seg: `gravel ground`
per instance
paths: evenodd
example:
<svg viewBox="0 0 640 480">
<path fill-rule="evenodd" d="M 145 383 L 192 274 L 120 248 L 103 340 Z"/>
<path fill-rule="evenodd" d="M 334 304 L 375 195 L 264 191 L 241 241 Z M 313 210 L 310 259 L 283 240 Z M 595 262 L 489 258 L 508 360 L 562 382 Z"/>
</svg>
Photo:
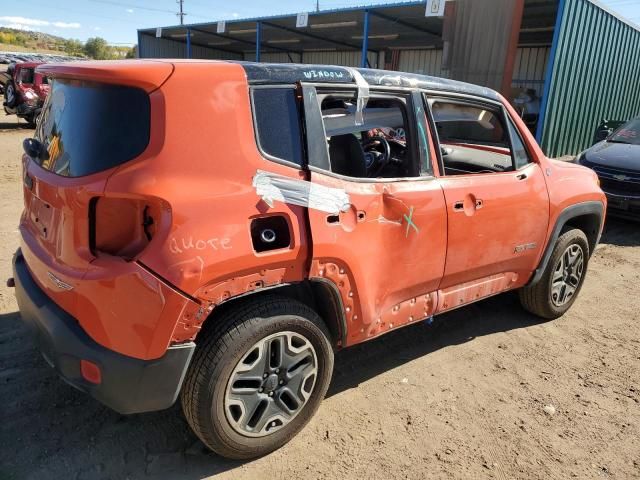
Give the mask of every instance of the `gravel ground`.
<svg viewBox="0 0 640 480">
<path fill-rule="evenodd" d="M 443 316 L 433 325 L 414 325 L 338 354 L 333 382 L 327 398 L 308 427 L 287 446 L 264 458 L 244 463 L 227 461 L 207 452 L 189 429 L 178 406 L 164 412 L 127 416 L 118 415 L 60 381 L 35 349 L 21 323 L 12 291 L 3 285 L 10 274 L 10 260 L 19 242 L 16 227 L 22 206 L 19 162 L 22 138 L 31 135 L 12 117 L 0 116 L 0 429 L 0 479 L 135 479 L 161 478 L 165 479 L 346 478 L 412 479 L 437 478 L 565 479 L 570 478 L 640 478 L 640 225 L 609 220 L 603 240 L 593 256 L 584 288 L 572 311 L 554 322 L 543 322 L 522 311 L 514 294 L 505 294 Z"/>
</svg>

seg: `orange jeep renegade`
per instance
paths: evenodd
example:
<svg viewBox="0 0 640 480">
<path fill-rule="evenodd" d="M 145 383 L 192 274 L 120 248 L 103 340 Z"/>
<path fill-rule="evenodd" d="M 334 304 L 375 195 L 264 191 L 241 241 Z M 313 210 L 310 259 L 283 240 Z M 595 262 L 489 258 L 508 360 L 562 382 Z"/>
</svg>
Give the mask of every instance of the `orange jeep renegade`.
<svg viewBox="0 0 640 480">
<path fill-rule="evenodd" d="M 34 137 L 24 141 L 23 173 L 25 209 L 20 222 L 21 246 L 14 257 L 14 283 L 22 318 L 32 329 L 45 358 L 66 381 L 122 414 L 166 409 L 180 397 L 185 417 L 206 446 L 228 458 L 252 458 L 279 448 L 301 430 L 316 411 L 330 383 L 335 351 L 488 297 L 517 288 L 525 309 L 549 320 L 563 314 L 575 301 L 603 227 L 606 201 L 595 174 L 588 168 L 547 159 L 509 103 L 494 91 L 469 84 L 417 75 L 346 67 L 170 60 L 49 64 L 37 69 L 53 83 Z"/>
</svg>

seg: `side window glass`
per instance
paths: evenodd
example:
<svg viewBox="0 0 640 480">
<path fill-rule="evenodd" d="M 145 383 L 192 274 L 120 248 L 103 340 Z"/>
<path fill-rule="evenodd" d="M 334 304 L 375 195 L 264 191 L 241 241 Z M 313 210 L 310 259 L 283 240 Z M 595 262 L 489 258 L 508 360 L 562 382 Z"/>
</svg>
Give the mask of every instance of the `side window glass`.
<svg viewBox="0 0 640 480">
<path fill-rule="evenodd" d="M 510 118 L 507 122 L 509 130 L 511 139 L 513 157 L 515 168 L 519 169 L 531 163 L 525 147 L 523 143 L 520 135 L 516 127 Z"/>
<path fill-rule="evenodd" d="M 454 101 L 447 101 L 438 99 L 429 101 L 432 111 L 439 138 L 442 157 L 446 175 L 460 175 L 504 172 L 513 170 L 508 132 L 504 125 L 501 114 L 497 109 Z"/>
<path fill-rule="evenodd" d="M 299 103 L 296 97 L 296 90 L 292 87 L 284 87 L 280 88 L 255 88 L 252 92 L 253 106 L 255 121 L 256 137 L 259 149 L 269 157 L 290 162 L 299 166 L 303 165 L 302 133 Z"/>
<path fill-rule="evenodd" d="M 407 104 L 409 98 L 404 96 L 376 95 L 372 93 L 363 112 L 363 123 L 356 123 L 356 91 L 324 93 L 319 90 L 318 97 L 327 144 L 331 172 L 349 177 L 362 178 L 400 178 L 418 176 L 419 166 L 415 160 L 416 155 L 412 147 Z"/>
</svg>

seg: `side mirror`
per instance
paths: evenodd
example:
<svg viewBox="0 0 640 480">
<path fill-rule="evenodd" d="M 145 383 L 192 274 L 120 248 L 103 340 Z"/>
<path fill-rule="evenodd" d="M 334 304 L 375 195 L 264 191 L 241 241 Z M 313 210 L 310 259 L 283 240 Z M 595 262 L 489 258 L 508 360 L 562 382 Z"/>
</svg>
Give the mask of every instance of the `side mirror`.
<svg viewBox="0 0 640 480">
<path fill-rule="evenodd" d="M 25 153 L 31 158 L 39 160 L 41 157 L 43 150 L 43 146 L 40 141 L 34 138 L 28 138 L 23 141 L 23 148 Z"/>
</svg>

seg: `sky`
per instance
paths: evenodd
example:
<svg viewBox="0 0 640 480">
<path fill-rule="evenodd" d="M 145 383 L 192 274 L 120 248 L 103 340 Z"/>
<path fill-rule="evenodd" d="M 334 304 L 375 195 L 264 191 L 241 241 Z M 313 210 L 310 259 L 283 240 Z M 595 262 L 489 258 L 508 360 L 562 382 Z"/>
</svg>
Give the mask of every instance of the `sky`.
<svg viewBox="0 0 640 480">
<path fill-rule="evenodd" d="M 176 0 L 54 0 L 31 0 L 19 1 L 3 0 L 0 12 L 0 26 L 4 26 L 53 34 L 66 38 L 76 38 L 84 41 L 88 38 L 98 36 L 115 45 L 133 45 L 137 39 L 137 29 L 178 24 L 178 5 Z M 234 2 L 230 0 L 184 0 L 185 23 L 199 23 L 213 21 L 255 17 L 315 10 L 317 0 L 239 0 Z M 640 24 L 640 0 L 599 0 L 604 4 L 635 23 Z M 320 9 L 328 9 L 354 6 L 389 3 L 383 0 L 319 0 Z"/>
</svg>

